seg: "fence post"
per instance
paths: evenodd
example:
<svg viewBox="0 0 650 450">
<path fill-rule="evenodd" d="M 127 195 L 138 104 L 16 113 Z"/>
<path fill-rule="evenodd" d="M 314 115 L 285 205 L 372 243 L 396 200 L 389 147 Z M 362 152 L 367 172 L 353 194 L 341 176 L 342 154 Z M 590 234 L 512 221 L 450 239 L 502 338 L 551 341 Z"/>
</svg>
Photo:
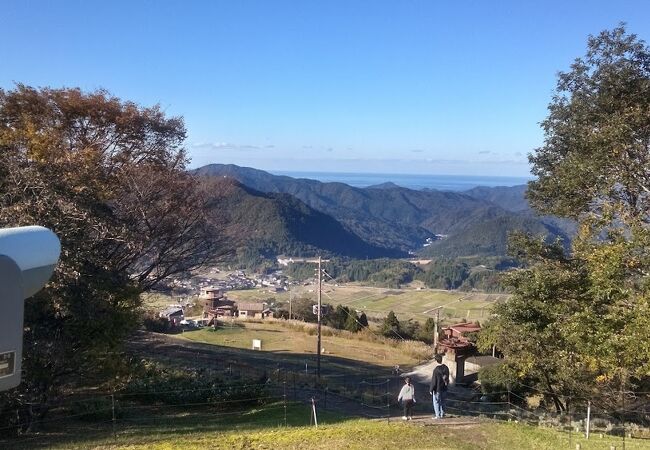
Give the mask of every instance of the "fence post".
<svg viewBox="0 0 650 450">
<path fill-rule="evenodd" d="M 386 398 L 387 416 L 387 422 L 390 423 L 390 379 L 386 379 Z"/>
<path fill-rule="evenodd" d="M 569 447 L 573 446 L 572 445 L 572 434 L 573 428 L 572 423 L 572 419 L 570 411 L 570 400 L 567 400 L 567 411 L 569 423 Z"/>
<path fill-rule="evenodd" d="M 312 406 L 312 414 L 311 416 L 312 420 L 310 420 L 310 424 L 313 423 L 317 429 L 318 425 L 317 416 L 315 402 L 314 398 L 312 396 L 311 400 Z"/>
<path fill-rule="evenodd" d="M 510 392 L 510 385 L 508 382 L 507 387 L 507 407 L 508 409 L 507 413 L 508 421 L 510 421 L 512 417 L 511 411 L 512 411 L 511 397 Z"/>
<path fill-rule="evenodd" d="M 284 411 L 284 426 L 287 427 L 287 403 L 286 386 L 286 382 L 287 381 L 283 382 L 283 391 Z"/>
<path fill-rule="evenodd" d="M 587 407 L 586 427 L 586 438 L 588 441 L 590 434 L 590 420 L 591 406 L 591 402 L 589 399 Z"/>
<path fill-rule="evenodd" d="M 622 404 L 621 419 L 623 431 L 622 444 L 622 450 L 626 450 L 626 436 L 625 413 L 625 397 L 626 393 L 622 389 Z"/>
<path fill-rule="evenodd" d="M 324 395 L 323 408 L 326 409 L 327 409 L 327 402 L 328 386 L 326 386 L 324 390 Z"/>
<path fill-rule="evenodd" d="M 111 395 L 111 399 L 112 419 L 112 426 L 114 440 L 116 437 L 116 429 L 115 427 L 116 423 L 115 404 L 114 392 L 112 392 Z"/>
</svg>

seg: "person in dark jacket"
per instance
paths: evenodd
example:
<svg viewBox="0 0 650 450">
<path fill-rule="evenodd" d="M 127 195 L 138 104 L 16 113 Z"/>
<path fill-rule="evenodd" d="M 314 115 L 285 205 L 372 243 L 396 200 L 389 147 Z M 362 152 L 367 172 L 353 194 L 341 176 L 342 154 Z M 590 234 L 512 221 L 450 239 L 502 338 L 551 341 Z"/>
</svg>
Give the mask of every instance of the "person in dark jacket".
<svg viewBox="0 0 650 450">
<path fill-rule="evenodd" d="M 434 359 L 438 363 L 433 372 L 430 387 L 430 393 L 432 397 L 434 413 L 434 418 L 439 419 L 443 418 L 445 414 L 445 400 L 449 383 L 449 368 L 444 364 L 442 364 L 442 355 L 436 355 Z"/>
</svg>

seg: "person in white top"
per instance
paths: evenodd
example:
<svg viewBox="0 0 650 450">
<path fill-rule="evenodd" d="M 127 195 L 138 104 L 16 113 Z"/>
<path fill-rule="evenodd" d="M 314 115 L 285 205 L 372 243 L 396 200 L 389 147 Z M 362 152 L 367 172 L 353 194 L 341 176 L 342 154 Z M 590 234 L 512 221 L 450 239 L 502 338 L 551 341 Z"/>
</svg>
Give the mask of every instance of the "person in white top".
<svg viewBox="0 0 650 450">
<path fill-rule="evenodd" d="M 410 378 L 406 377 L 405 380 L 405 384 L 402 388 L 398 396 L 398 402 L 402 402 L 404 407 L 404 416 L 401 418 L 404 420 L 412 420 L 412 409 L 415 402 L 415 389 L 411 382 Z"/>
</svg>

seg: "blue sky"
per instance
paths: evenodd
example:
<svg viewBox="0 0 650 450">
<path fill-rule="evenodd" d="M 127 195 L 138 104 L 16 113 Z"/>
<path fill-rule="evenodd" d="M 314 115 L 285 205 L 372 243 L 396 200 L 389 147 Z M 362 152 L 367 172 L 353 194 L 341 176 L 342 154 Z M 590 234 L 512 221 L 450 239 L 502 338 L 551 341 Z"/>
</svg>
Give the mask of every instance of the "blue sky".
<svg viewBox="0 0 650 450">
<path fill-rule="evenodd" d="M 36 86 L 78 86 L 87 90 L 105 88 L 117 96 L 146 105 L 159 103 L 169 115 L 183 115 L 188 131 L 187 146 L 195 167 L 212 162 L 232 163 L 270 170 L 291 170 L 527 176 L 526 154 L 541 144 L 543 136 L 538 124 L 544 118 L 558 70 L 566 70 L 573 59 L 584 54 L 587 36 L 626 21 L 630 31 L 650 40 L 650 1 L 378 1 L 335 0 L 311 1 L 240 0 L 220 1 L 55 1 L 3 0 L 0 5 L 0 87 L 12 88 L 14 81 Z"/>
</svg>

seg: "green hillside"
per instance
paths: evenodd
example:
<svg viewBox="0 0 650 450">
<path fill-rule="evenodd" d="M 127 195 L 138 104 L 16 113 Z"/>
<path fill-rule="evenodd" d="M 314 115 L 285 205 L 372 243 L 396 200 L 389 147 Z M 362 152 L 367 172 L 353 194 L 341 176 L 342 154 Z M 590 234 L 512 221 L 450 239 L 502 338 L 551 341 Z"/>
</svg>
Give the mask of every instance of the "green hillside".
<svg viewBox="0 0 650 450">
<path fill-rule="evenodd" d="M 507 186 L 487 187 L 481 186 L 465 191 L 466 194 L 474 198 L 488 201 L 497 205 L 506 210 L 515 212 L 526 211 L 530 209 L 528 202 L 525 197 L 525 193 L 527 189 L 527 185 L 520 185 L 516 186 Z"/>
<path fill-rule="evenodd" d="M 443 256 L 451 258 L 466 256 L 497 256 L 506 254 L 508 235 L 515 231 L 521 231 L 535 235 L 543 235 L 551 238 L 560 237 L 568 241 L 568 236 L 560 229 L 529 216 L 523 215 L 504 215 L 498 217 L 473 224 L 446 239 L 436 241 L 421 252 L 426 256 Z"/>
<path fill-rule="evenodd" d="M 505 254 L 505 242 L 508 232 L 518 229 L 548 235 L 551 239 L 559 236 L 567 240 L 568 232 L 559 224 L 535 216 L 527 209 L 523 186 L 508 188 L 477 188 L 466 193 L 406 189 L 390 183 L 363 189 L 340 183 L 324 183 L 314 180 L 278 176 L 259 170 L 231 165 L 212 164 L 195 170 L 196 174 L 210 178 L 216 177 L 234 179 L 246 186 L 260 192 L 291 195 L 309 207 L 334 219 L 347 230 L 371 246 L 400 251 L 421 251 L 425 240 L 436 235 L 446 235 L 445 239 L 427 248 L 424 254 L 428 256 L 489 256 Z M 328 234 L 328 226 L 304 230 L 308 235 L 316 231 Z M 329 248 L 335 247 L 337 239 L 333 236 Z M 356 250 L 352 253 L 361 254 L 370 252 Z M 288 203 L 290 197 L 284 197 Z M 298 233 L 298 226 L 293 230 Z"/>
<path fill-rule="evenodd" d="M 265 256 L 270 257 L 283 253 L 300 256 L 312 256 L 318 254 L 334 254 L 360 258 L 374 258 L 384 256 L 400 256 L 401 252 L 371 245 L 346 229 L 332 217 L 313 209 L 291 195 L 258 192 L 231 179 L 220 178 L 213 181 L 209 186 L 211 205 L 215 217 L 224 222 L 231 236 L 239 241 L 240 252 L 246 253 L 253 257 Z"/>
</svg>

